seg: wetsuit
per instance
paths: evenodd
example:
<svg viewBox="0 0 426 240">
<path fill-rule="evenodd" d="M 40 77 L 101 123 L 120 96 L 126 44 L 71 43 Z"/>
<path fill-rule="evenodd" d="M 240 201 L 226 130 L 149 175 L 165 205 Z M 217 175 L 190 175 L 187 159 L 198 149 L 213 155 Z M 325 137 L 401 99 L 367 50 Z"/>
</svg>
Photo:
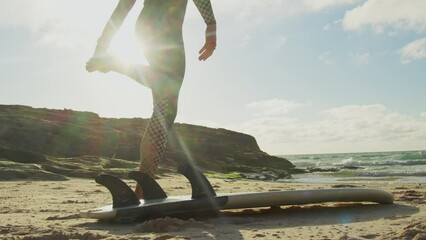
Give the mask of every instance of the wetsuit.
<svg viewBox="0 0 426 240">
<path fill-rule="evenodd" d="M 143 8 L 136 22 L 136 34 L 142 45 L 149 66 L 143 65 L 125 65 L 105 56 L 112 39 L 124 21 L 127 15 L 137 0 L 120 0 L 97 43 L 94 55 L 89 61 L 86 67 L 88 71 L 99 71 L 103 72 L 114 71 L 124 74 L 134 79 L 152 90 L 153 100 L 153 113 L 142 138 L 140 149 L 140 157 L 141 161 L 139 169 L 154 178 L 160 161 L 163 157 L 168 136 L 177 114 L 178 99 L 185 72 L 185 53 L 182 32 L 182 27 L 186 10 L 187 0 L 145 0 Z M 200 51 L 200 60 L 205 60 L 211 55 L 216 45 L 216 24 L 210 0 L 193 0 L 207 25 L 206 36 L 206 43 Z M 141 197 L 141 190 L 137 186 L 136 193 Z"/>
<path fill-rule="evenodd" d="M 187 0 L 145 0 L 143 9 L 136 23 L 136 34 L 143 46 L 144 52 L 154 77 L 148 81 L 152 91 L 154 107 L 152 116 L 142 139 L 141 146 L 141 160 L 140 171 L 144 172 L 154 177 L 160 161 L 163 157 L 166 146 L 167 138 L 177 114 L 178 100 L 179 93 L 185 73 L 185 55 L 184 44 L 182 34 L 182 27 L 186 10 Z M 215 20 L 209 0 L 193 0 L 199 10 L 206 24 L 216 24 Z"/>
</svg>

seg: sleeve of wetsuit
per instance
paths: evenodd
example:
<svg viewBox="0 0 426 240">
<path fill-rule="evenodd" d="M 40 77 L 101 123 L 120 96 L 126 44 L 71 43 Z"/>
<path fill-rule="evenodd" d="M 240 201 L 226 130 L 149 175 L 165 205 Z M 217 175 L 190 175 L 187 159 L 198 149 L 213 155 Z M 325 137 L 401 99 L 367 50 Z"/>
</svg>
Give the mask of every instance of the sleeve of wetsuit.
<svg viewBox="0 0 426 240">
<path fill-rule="evenodd" d="M 136 1 L 137 0 L 120 0 L 111 17 L 110 18 L 103 31 L 97 42 L 97 52 L 100 53 L 106 52 L 113 38 L 123 23 L 129 12 L 133 7 Z"/>
<path fill-rule="evenodd" d="M 193 0 L 194 4 L 195 4 L 204 20 L 204 22 L 208 25 L 216 24 L 216 22 L 212 7 L 211 2 L 210 0 Z"/>
</svg>

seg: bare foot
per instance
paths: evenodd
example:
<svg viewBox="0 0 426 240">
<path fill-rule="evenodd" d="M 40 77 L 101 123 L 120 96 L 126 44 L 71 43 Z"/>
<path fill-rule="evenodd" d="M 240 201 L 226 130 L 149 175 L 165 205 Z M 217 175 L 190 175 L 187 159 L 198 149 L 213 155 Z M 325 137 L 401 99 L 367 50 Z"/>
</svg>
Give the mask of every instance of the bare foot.
<svg viewBox="0 0 426 240">
<path fill-rule="evenodd" d="M 115 56 L 111 55 L 102 55 L 104 56 L 93 57 L 87 62 L 86 66 L 86 70 L 89 72 L 100 71 L 98 72 L 106 73 L 112 71 L 116 71 L 117 68 L 119 68 L 120 62 Z"/>
<path fill-rule="evenodd" d="M 98 72 L 106 73 L 111 71 L 119 73 L 129 77 L 133 79 L 139 83 L 149 88 L 151 88 L 150 84 L 148 79 L 157 78 L 158 73 L 152 73 L 150 67 L 146 65 L 136 64 L 131 64 L 121 61 L 113 55 L 109 54 L 93 57 L 87 62 L 86 66 L 86 70 L 89 72 L 100 71 Z"/>
</svg>

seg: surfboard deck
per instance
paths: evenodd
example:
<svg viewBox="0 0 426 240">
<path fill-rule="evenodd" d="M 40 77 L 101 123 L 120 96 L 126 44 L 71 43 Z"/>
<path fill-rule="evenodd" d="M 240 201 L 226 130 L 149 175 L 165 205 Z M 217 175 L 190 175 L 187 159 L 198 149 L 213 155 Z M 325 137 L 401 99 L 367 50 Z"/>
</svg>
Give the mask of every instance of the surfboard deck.
<svg viewBox="0 0 426 240">
<path fill-rule="evenodd" d="M 370 202 L 382 204 L 388 204 L 393 203 L 394 198 L 392 194 L 383 190 L 359 188 L 295 190 L 281 191 L 216 194 L 206 177 L 198 170 L 191 166 L 187 166 L 180 167 L 178 171 L 187 177 L 191 184 L 192 190 L 192 195 L 180 196 L 167 196 L 158 184 L 151 177 L 139 172 L 130 172 L 129 177 L 138 181 L 144 192 L 145 199 L 137 199 L 133 191 L 121 180 L 109 175 L 101 175 L 97 177 L 96 181 L 109 189 L 113 197 L 113 204 L 98 208 L 81 211 L 80 216 L 84 218 L 92 218 L 110 221 L 124 221 L 145 220 L 162 217 L 187 215 L 203 212 L 216 212 L 227 209 L 233 209 L 267 207 L 271 207 L 289 205 L 299 205 L 332 202 Z"/>
<path fill-rule="evenodd" d="M 175 216 L 206 211 L 212 211 L 230 209 L 269 207 L 289 205 L 299 205 L 330 202 L 371 202 L 383 204 L 388 204 L 393 203 L 393 195 L 385 191 L 373 189 L 354 189 L 331 189 L 309 190 L 298 190 L 265 192 L 235 193 L 223 194 L 210 198 L 193 199 L 191 195 L 181 196 L 172 196 L 165 199 L 151 200 L 140 200 L 140 204 L 136 205 L 115 208 L 111 205 L 104 206 L 100 208 L 93 209 L 80 212 L 80 216 L 86 218 L 93 218 L 103 220 L 107 220 L 130 221 L 140 219 L 145 220 L 160 217 L 171 216 Z"/>
</svg>

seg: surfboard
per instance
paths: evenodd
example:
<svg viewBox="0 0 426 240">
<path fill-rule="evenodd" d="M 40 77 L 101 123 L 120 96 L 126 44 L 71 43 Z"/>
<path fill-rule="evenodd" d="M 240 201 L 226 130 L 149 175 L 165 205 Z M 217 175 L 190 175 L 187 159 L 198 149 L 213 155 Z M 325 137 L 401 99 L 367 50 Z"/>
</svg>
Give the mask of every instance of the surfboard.
<svg viewBox="0 0 426 240">
<path fill-rule="evenodd" d="M 327 189 L 295 190 L 281 191 L 216 194 L 207 178 L 197 169 L 189 165 L 184 165 L 177 170 L 189 179 L 192 190 L 192 195 L 180 196 L 172 196 L 168 197 L 156 181 L 147 175 L 140 172 L 131 172 L 128 177 L 135 180 L 140 184 L 144 193 L 144 199 L 138 199 L 130 187 L 120 179 L 110 175 L 101 175 L 96 178 L 96 182 L 108 188 L 113 196 L 113 204 L 93 209 L 85 210 L 80 212 L 80 216 L 84 218 L 92 218 L 110 221 L 123 221 L 146 220 L 162 217 L 171 216 L 187 216 L 193 213 L 206 212 L 217 212 L 221 210 L 232 209 L 270 207 L 289 205 L 300 205 L 333 202 L 370 202 L 382 204 L 393 204 L 394 198 L 392 194 L 383 190 L 359 188 Z"/>
</svg>

